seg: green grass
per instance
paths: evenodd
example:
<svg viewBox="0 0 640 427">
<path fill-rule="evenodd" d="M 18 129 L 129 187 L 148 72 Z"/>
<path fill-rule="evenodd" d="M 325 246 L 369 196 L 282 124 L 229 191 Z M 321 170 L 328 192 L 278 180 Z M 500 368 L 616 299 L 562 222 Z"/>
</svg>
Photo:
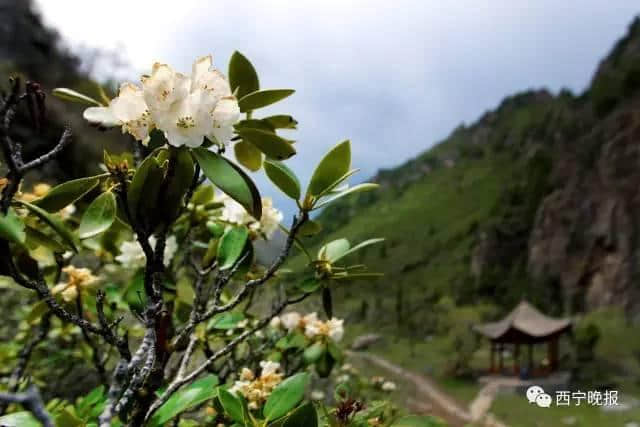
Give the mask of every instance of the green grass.
<svg viewBox="0 0 640 427">
<path fill-rule="evenodd" d="M 525 397 L 513 394 L 514 395 L 499 395 L 493 403 L 491 410 L 500 420 L 513 427 L 544 427 L 567 426 L 570 419 L 574 420 L 573 427 L 624 427 L 627 422 L 640 422 L 640 409 L 636 408 L 626 412 L 603 412 L 599 407 L 587 406 L 583 404 L 579 406 L 559 407 L 553 405 L 549 408 L 540 408 L 535 405 L 529 404 Z"/>
</svg>

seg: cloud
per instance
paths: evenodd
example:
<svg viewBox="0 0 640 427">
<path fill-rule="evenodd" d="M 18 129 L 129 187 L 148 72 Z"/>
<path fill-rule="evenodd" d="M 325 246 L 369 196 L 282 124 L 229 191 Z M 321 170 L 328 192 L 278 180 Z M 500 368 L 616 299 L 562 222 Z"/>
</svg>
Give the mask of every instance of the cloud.
<svg viewBox="0 0 640 427">
<path fill-rule="evenodd" d="M 58 28 L 69 43 L 109 48 L 123 46 L 128 60 L 137 71 L 147 70 L 153 61 L 160 59 L 186 71 L 195 57 L 211 52 L 222 69 L 234 49 L 244 52 L 258 68 L 263 88 L 293 87 L 298 93 L 271 111 L 291 113 L 300 121 L 300 129 L 290 136 L 298 140 L 299 155 L 290 162 L 305 181 L 322 152 L 345 137 L 353 140 L 355 166 L 363 168 L 362 178 L 374 174 L 378 168 L 392 166 L 413 157 L 447 135 L 458 123 L 473 121 L 487 109 L 495 107 L 504 96 L 532 87 L 547 87 L 554 91 L 566 86 L 578 92 L 585 88 L 597 63 L 624 32 L 637 8 L 631 2 L 587 0 L 580 2 L 506 0 L 445 2 L 439 1 L 266 1 L 134 1 L 128 0 L 54 2 L 50 0 L 39 2 L 46 20 Z"/>
</svg>

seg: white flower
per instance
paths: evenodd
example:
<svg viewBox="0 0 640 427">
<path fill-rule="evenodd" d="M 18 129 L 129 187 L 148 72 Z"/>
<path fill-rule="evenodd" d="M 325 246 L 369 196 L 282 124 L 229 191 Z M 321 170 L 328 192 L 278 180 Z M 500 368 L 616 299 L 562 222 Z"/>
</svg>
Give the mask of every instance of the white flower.
<svg viewBox="0 0 640 427">
<path fill-rule="evenodd" d="M 350 376 L 348 374 L 345 374 L 341 375 L 336 378 L 336 382 L 339 383 L 344 383 L 349 381 L 350 380 Z"/>
<path fill-rule="evenodd" d="M 269 324 L 269 326 L 275 329 L 279 328 L 281 325 L 282 324 L 281 319 L 279 316 L 276 316 L 272 318 Z"/>
<path fill-rule="evenodd" d="M 395 383 L 391 381 L 385 381 L 381 386 L 381 390 L 389 392 L 394 391 L 398 388 L 397 387 Z"/>
<path fill-rule="evenodd" d="M 338 342 L 343 338 L 344 332 L 344 320 L 335 318 L 333 318 L 325 322 L 318 320 L 316 314 L 312 312 L 312 315 L 306 316 L 303 320 L 305 331 L 305 335 L 309 338 L 313 338 L 319 336 L 327 337 L 334 341 Z"/>
<path fill-rule="evenodd" d="M 344 333 L 344 326 L 343 328 L 344 320 L 342 319 L 333 318 L 325 322 L 329 329 L 328 334 L 329 338 L 338 343 L 343 337 Z"/>
<path fill-rule="evenodd" d="M 323 391 L 319 390 L 313 390 L 310 394 L 311 401 L 312 400 L 317 401 L 321 401 L 325 399 L 325 394 Z"/>
<path fill-rule="evenodd" d="M 120 247 L 120 254 L 114 258 L 115 260 L 127 268 L 136 269 L 145 265 L 146 261 L 146 257 L 143 250 L 138 241 L 134 239 L 135 240 L 123 242 Z M 178 248 L 177 242 L 175 236 L 169 236 L 166 240 L 164 252 L 164 263 L 165 267 L 168 267 Z M 154 235 L 149 238 L 149 244 L 153 247 L 155 247 L 157 240 Z"/>
<path fill-rule="evenodd" d="M 296 312 L 291 312 L 281 315 L 281 322 L 284 328 L 289 332 L 298 328 L 300 324 L 302 318 L 300 314 Z"/>
<path fill-rule="evenodd" d="M 84 289 L 93 287 L 97 282 L 100 279 L 92 274 L 91 270 L 84 268 L 77 268 L 72 265 L 69 265 L 61 270 L 67 275 L 67 281 L 59 283 L 51 289 L 51 293 L 55 295 L 60 293 L 65 302 L 72 302 L 77 298 L 80 291 Z"/>
<path fill-rule="evenodd" d="M 142 76 L 142 88 L 130 83 L 123 84 L 117 97 L 111 101 L 108 107 L 91 107 L 84 111 L 85 120 L 105 126 L 122 126 L 122 130 L 131 134 L 138 140 L 146 144 L 150 132 L 154 127 L 164 132 L 169 144 L 178 147 L 182 146 L 197 147 L 202 145 L 205 137 L 221 145 L 227 144 L 233 135 L 233 125 L 240 120 L 240 112 L 237 100 L 233 95 L 226 77 L 219 71 L 212 69 L 212 56 L 206 56 L 196 60 L 193 65 L 191 77 L 175 71 L 167 64 L 154 63 L 151 74 Z"/>
<path fill-rule="evenodd" d="M 237 202 L 229 197 L 225 194 L 221 194 L 219 201 L 224 204 L 221 214 L 221 219 L 228 222 L 248 226 L 251 230 L 264 235 L 268 240 L 277 229 L 283 218 L 282 212 L 273 207 L 272 199 L 267 197 L 262 198 L 262 215 L 259 222 L 254 218 Z"/>
<path fill-rule="evenodd" d="M 123 133 L 129 133 L 136 139 L 140 141 L 146 140 L 153 125 L 142 91 L 139 87 L 130 83 L 123 83 L 120 88 L 118 96 L 111 101 L 108 107 L 91 107 L 86 109 L 83 114 L 84 118 L 91 123 L 99 124 L 103 126 L 121 126 Z"/>
<path fill-rule="evenodd" d="M 260 364 L 261 369 L 262 369 L 261 373 L 261 377 L 263 377 L 275 374 L 279 369 L 281 365 L 277 362 L 269 361 L 261 361 Z"/>
</svg>

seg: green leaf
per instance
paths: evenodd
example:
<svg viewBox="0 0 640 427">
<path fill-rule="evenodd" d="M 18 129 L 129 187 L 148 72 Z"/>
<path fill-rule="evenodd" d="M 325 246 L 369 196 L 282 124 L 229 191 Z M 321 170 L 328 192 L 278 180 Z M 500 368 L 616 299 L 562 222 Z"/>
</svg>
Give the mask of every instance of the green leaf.
<svg viewBox="0 0 640 427">
<path fill-rule="evenodd" d="M 237 97 L 241 98 L 250 93 L 259 90 L 259 80 L 255 69 L 249 60 L 244 55 L 237 51 L 235 51 L 230 58 L 228 74 L 229 78 L 229 81 L 232 92 L 235 92 Z"/>
<path fill-rule="evenodd" d="M 261 119 L 271 125 L 275 129 L 296 129 L 298 123 L 292 116 L 288 115 L 274 115 Z"/>
<path fill-rule="evenodd" d="M 266 420 L 271 421 L 286 415 L 290 411 L 303 399 L 306 387 L 309 381 L 309 375 L 306 373 L 299 373 L 286 379 L 275 388 L 267 400 L 263 409 L 263 414 Z"/>
<path fill-rule="evenodd" d="M 315 221 L 311 220 L 307 220 L 299 229 L 299 234 L 304 237 L 310 237 L 316 235 L 322 231 L 322 225 Z"/>
<path fill-rule="evenodd" d="M 245 319 L 244 313 L 239 312 L 225 312 L 213 317 L 207 326 L 207 329 L 214 329 L 225 330 L 234 329 L 238 323 Z"/>
<path fill-rule="evenodd" d="M 60 219 L 52 215 L 38 206 L 24 201 L 19 201 L 18 203 L 26 208 L 55 231 L 73 251 L 77 252 L 77 249 L 74 237 L 72 233 Z"/>
<path fill-rule="evenodd" d="M 184 203 L 184 196 L 193 182 L 194 172 L 194 162 L 192 156 L 187 148 L 177 148 L 171 147 L 171 156 L 175 156 L 173 160 L 175 162 L 172 177 L 167 177 L 168 181 L 167 190 L 164 199 L 163 208 L 167 213 L 167 217 L 169 221 L 174 220 L 182 208 Z"/>
<path fill-rule="evenodd" d="M 262 209 L 262 203 L 260 193 L 251 179 L 237 166 L 223 157 L 204 148 L 197 148 L 192 151 L 205 176 L 215 185 L 230 197 L 239 203 L 257 220 L 261 219 Z"/>
<path fill-rule="evenodd" d="M 327 349 L 325 343 L 318 341 L 306 349 L 303 354 L 303 360 L 308 364 L 312 364 L 321 358 Z"/>
<path fill-rule="evenodd" d="M 81 239 L 93 237 L 109 229 L 116 218 L 117 203 L 115 195 L 111 191 L 107 191 L 96 198 L 89 206 L 82 217 L 78 232 Z"/>
<path fill-rule="evenodd" d="M 332 262 L 336 259 L 340 258 L 349 251 L 350 247 L 350 242 L 346 239 L 343 238 L 332 241 L 328 243 L 320 249 L 318 254 L 318 258 L 322 260 L 326 260 Z"/>
<path fill-rule="evenodd" d="M 240 227 L 231 227 L 226 230 L 220 240 L 217 253 L 218 267 L 221 270 L 225 270 L 233 267 L 241 256 L 243 255 L 245 246 L 249 235 L 248 229 L 242 226 Z"/>
<path fill-rule="evenodd" d="M 314 277 L 307 277 L 309 278 L 304 279 L 300 286 L 299 286 L 302 291 L 306 293 L 310 293 L 316 291 L 322 283 L 319 280 Z"/>
<path fill-rule="evenodd" d="M 191 199 L 191 203 L 195 205 L 202 205 L 206 204 L 210 202 L 214 199 L 215 193 L 214 187 L 208 184 L 201 184 L 195 191 Z"/>
<path fill-rule="evenodd" d="M 307 402 L 298 408 L 289 416 L 288 416 L 284 422 L 283 427 L 318 427 L 318 417 L 314 406 L 311 402 Z"/>
<path fill-rule="evenodd" d="M 296 152 L 290 140 L 285 139 L 271 132 L 259 129 L 251 128 L 243 128 L 236 131 L 244 140 L 252 144 L 269 157 L 278 160 L 284 160 L 293 156 Z"/>
<path fill-rule="evenodd" d="M 336 253 L 336 256 L 331 258 L 331 262 L 335 262 L 344 257 L 368 246 L 382 242 L 386 239 L 382 238 L 374 238 L 362 242 L 351 248 L 341 254 Z"/>
<path fill-rule="evenodd" d="M 240 423 L 244 423 L 244 412 L 245 414 L 244 406 L 242 400 L 222 387 L 218 388 L 218 397 L 223 408 L 225 413 L 233 420 Z"/>
<path fill-rule="evenodd" d="M 50 212 L 57 212 L 80 199 L 99 184 L 101 176 L 94 176 L 68 181 L 55 187 L 42 198 L 34 201 L 33 204 L 38 206 L 43 209 Z"/>
<path fill-rule="evenodd" d="M 154 415 L 149 422 L 149 427 L 158 427 L 163 425 L 174 417 L 187 410 L 197 406 L 206 401 L 213 398 L 217 395 L 218 378 L 214 375 L 210 375 L 198 380 L 176 392 L 162 405 Z"/>
<path fill-rule="evenodd" d="M 445 427 L 446 425 L 443 421 L 436 417 L 430 416 L 426 416 L 410 415 L 401 418 L 392 424 L 392 427 Z"/>
<path fill-rule="evenodd" d="M 13 413 L 0 417 L 0 426 L 7 427 L 41 427 L 41 424 L 30 412 L 26 411 L 22 411 Z"/>
<path fill-rule="evenodd" d="M 131 216 L 134 221 L 139 221 L 143 224 L 151 225 L 154 217 L 158 215 L 157 208 L 159 194 L 162 183 L 164 172 L 157 159 L 154 155 L 149 155 L 139 166 L 135 173 L 131 183 L 129 187 L 127 197 Z"/>
<path fill-rule="evenodd" d="M 242 120 L 233 126 L 237 129 L 235 130 L 242 129 L 248 129 L 246 128 L 254 129 L 258 129 L 273 133 L 275 132 L 275 128 L 268 122 L 264 120 L 260 119 L 246 119 Z"/>
<path fill-rule="evenodd" d="M 311 196 L 316 196 L 322 193 L 344 175 L 349 172 L 351 161 L 351 154 L 350 141 L 347 140 L 338 144 L 327 153 L 317 166 L 313 174 L 309 185 L 308 192 Z"/>
<path fill-rule="evenodd" d="M 285 350 L 294 348 L 298 348 L 303 349 L 307 344 L 307 340 L 303 333 L 295 332 L 285 336 L 279 340 L 278 340 L 275 347 L 281 350 Z"/>
<path fill-rule="evenodd" d="M 103 104 L 96 100 L 88 96 L 68 88 L 56 88 L 52 90 L 52 95 L 61 99 L 78 103 L 97 106 L 102 106 Z"/>
<path fill-rule="evenodd" d="M 50 250 L 55 253 L 62 253 L 67 250 L 64 245 L 59 242 L 51 237 L 32 227 L 26 226 L 25 230 L 27 237 L 27 246 L 34 249 L 38 246 L 42 246 Z"/>
<path fill-rule="evenodd" d="M 260 169 L 262 165 L 262 153 L 257 147 L 252 144 L 245 141 L 240 141 L 234 145 L 234 150 L 235 156 L 238 162 L 245 167 L 250 170 L 254 172 Z"/>
<path fill-rule="evenodd" d="M 26 240 L 25 226 L 21 219 L 18 217 L 13 209 L 9 209 L 6 215 L 0 214 L 0 238 L 12 242 L 20 244 L 24 244 Z"/>
<path fill-rule="evenodd" d="M 356 185 L 330 198 L 329 198 L 314 206 L 314 209 L 318 209 L 325 206 L 330 204 L 348 195 L 360 192 L 369 191 L 376 189 L 380 186 L 374 183 L 361 183 L 363 184 Z"/>
<path fill-rule="evenodd" d="M 300 184 L 298 179 L 294 172 L 285 165 L 283 163 L 267 159 L 264 164 L 265 172 L 269 178 L 281 191 L 292 199 L 297 200 L 300 198 L 301 192 Z"/>
<path fill-rule="evenodd" d="M 343 357 L 343 355 L 342 351 L 338 345 L 332 340 L 329 340 L 327 344 L 327 348 L 330 354 L 334 360 L 338 361 L 342 361 Z"/>
<path fill-rule="evenodd" d="M 247 112 L 267 106 L 277 102 L 293 94 L 295 91 L 291 89 L 271 89 L 269 90 L 255 91 L 242 96 L 238 101 L 241 112 Z"/>
</svg>

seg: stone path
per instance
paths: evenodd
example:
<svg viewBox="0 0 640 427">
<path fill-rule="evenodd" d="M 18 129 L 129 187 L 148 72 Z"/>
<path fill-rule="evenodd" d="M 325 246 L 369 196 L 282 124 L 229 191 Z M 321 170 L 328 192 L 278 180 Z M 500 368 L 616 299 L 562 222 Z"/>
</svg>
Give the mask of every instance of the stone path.
<svg viewBox="0 0 640 427">
<path fill-rule="evenodd" d="M 417 409 L 421 409 L 446 420 L 451 427 L 462 427 L 470 424 L 478 426 L 495 427 L 508 427 L 498 420 L 492 414 L 487 413 L 498 389 L 498 385 L 490 383 L 483 388 L 469 406 L 469 408 L 465 408 L 449 395 L 438 388 L 433 380 L 425 376 L 407 370 L 381 357 L 366 352 L 349 352 L 350 356 L 363 359 L 415 385 L 417 392 L 422 395 L 411 399 L 408 403 Z"/>
</svg>

